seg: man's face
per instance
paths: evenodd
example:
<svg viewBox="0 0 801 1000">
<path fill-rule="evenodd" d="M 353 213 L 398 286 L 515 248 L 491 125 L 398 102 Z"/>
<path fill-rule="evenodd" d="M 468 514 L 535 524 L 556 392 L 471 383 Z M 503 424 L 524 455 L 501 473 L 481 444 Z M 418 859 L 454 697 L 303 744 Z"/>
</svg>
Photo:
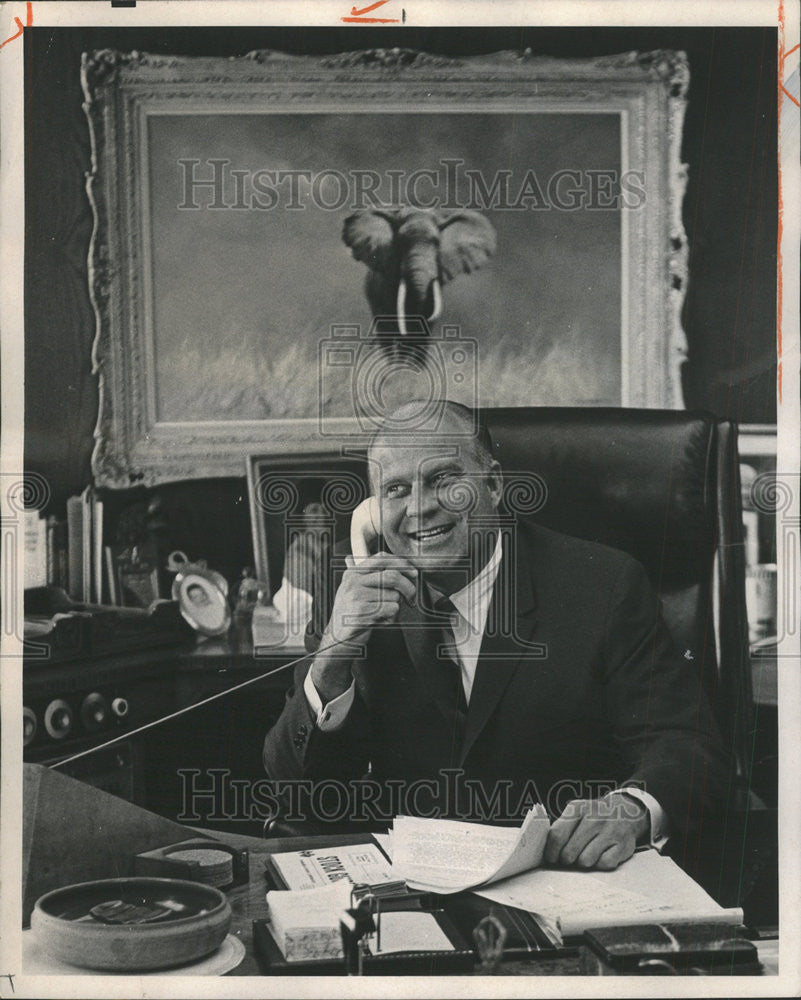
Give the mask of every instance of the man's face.
<svg viewBox="0 0 801 1000">
<path fill-rule="evenodd" d="M 419 442 L 385 440 L 378 442 L 371 452 L 373 480 L 381 509 L 381 527 L 384 538 L 393 554 L 403 557 L 419 568 L 431 571 L 468 567 L 472 531 L 486 529 L 497 509 L 502 487 L 499 464 L 493 461 L 488 469 L 478 461 L 471 442 L 464 438 L 427 435 Z"/>
<path fill-rule="evenodd" d="M 197 607 L 203 607 L 209 605 L 211 602 L 208 596 L 200 585 L 196 584 L 188 586 L 186 593 L 191 603 Z"/>
</svg>

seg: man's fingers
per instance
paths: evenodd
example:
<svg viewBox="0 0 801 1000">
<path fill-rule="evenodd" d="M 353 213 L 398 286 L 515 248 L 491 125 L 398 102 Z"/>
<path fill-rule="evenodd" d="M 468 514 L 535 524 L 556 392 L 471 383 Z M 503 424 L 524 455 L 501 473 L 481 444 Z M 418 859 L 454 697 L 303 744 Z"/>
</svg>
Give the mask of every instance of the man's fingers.
<svg viewBox="0 0 801 1000">
<path fill-rule="evenodd" d="M 351 616 L 354 623 L 372 624 L 375 620 L 391 618 L 399 612 L 400 604 L 399 598 L 392 594 L 388 594 L 378 599 L 366 600 L 360 604 L 358 611 Z"/>
<path fill-rule="evenodd" d="M 393 619 L 398 615 L 400 608 L 400 603 L 398 600 L 386 599 L 381 602 L 380 608 L 378 609 L 377 616 L 384 620 L 388 621 Z"/>
<path fill-rule="evenodd" d="M 416 583 L 412 582 L 409 578 L 397 569 L 386 569 L 377 574 L 379 586 L 397 591 L 399 595 L 409 601 L 413 600 L 417 590 Z"/>
<path fill-rule="evenodd" d="M 598 823 L 585 814 L 574 827 L 569 838 L 559 854 L 558 862 L 565 865 L 572 865 L 576 863 L 580 855 L 599 834 L 600 830 Z"/>
<path fill-rule="evenodd" d="M 393 569 L 400 572 L 411 581 L 416 582 L 417 578 L 417 570 L 411 563 L 404 559 L 385 552 L 380 552 L 369 557 L 354 568 L 361 573 L 373 571 L 380 569 L 384 570 Z"/>
<path fill-rule="evenodd" d="M 594 868 L 598 863 L 600 858 L 612 851 L 617 849 L 618 844 L 610 839 L 606 830 L 600 829 L 579 853 L 574 862 L 580 868 Z"/>
<path fill-rule="evenodd" d="M 631 851 L 627 853 L 621 844 L 613 844 L 604 851 L 595 862 L 595 868 L 598 870 L 613 870 L 631 855 Z"/>
<path fill-rule="evenodd" d="M 556 819 L 550 828 L 546 844 L 545 859 L 547 863 L 554 864 L 558 862 L 562 850 L 570 838 L 574 829 L 582 819 L 583 813 L 583 800 L 575 800 L 568 804 L 560 817 Z"/>
<path fill-rule="evenodd" d="M 417 589 L 416 581 L 411 580 L 407 574 L 397 568 L 389 567 L 374 567 L 368 570 L 361 568 L 356 569 L 358 585 L 366 588 L 377 589 L 388 589 L 395 590 L 408 601 L 413 600 Z"/>
</svg>

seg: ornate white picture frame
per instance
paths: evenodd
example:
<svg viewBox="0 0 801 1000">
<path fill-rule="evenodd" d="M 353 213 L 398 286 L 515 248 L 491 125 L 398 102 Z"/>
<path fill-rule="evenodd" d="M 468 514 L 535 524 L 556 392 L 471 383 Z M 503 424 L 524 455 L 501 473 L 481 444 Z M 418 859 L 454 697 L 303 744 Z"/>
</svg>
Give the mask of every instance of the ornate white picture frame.
<svg viewBox="0 0 801 1000">
<path fill-rule="evenodd" d="M 169 57 L 104 50 L 84 55 L 82 77 L 93 147 L 87 189 L 96 219 L 90 250 L 90 286 L 97 322 L 93 361 L 101 395 L 92 468 L 97 485 L 118 487 L 200 477 L 243 475 L 248 454 L 293 455 L 333 450 L 351 441 L 356 423 L 337 390 L 314 406 L 321 376 L 314 359 L 333 328 L 359 340 L 371 320 L 362 288 L 366 271 L 341 242 L 342 220 L 365 194 L 364 163 L 354 151 L 350 172 L 347 149 L 369 149 L 383 181 L 393 172 L 430 171 L 415 193 L 423 200 L 455 170 L 499 233 L 495 265 L 448 285 L 443 323 L 454 321 L 478 353 L 483 382 L 468 401 L 484 405 L 611 405 L 681 408 L 680 370 L 687 351 L 680 318 L 687 277 L 687 243 L 680 215 L 687 174 L 679 154 L 689 72 L 684 52 L 660 51 L 566 60 L 513 53 L 454 59 L 395 48 L 314 58 L 259 51 L 242 58 Z M 308 259 L 320 255 L 291 289 L 269 277 Z M 527 156 L 564 167 L 528 177 Z M 392 141 L 416 148 L 417 160 L 391 155 Z M 485 166 L 479 181 L 468 160 L 471 148 Z M 463 136 L 468 154 L 452 156 L 454 137 Z M 337 195 L 337 174 L 345 176 L 346 199 Z M 284 171 L 288 184 L 275 185 L 276 171 Z M 395 201 L 391 183 L 380 198 Z M 215 191 L 218 168 L 226 173 Z"/>
</svg>

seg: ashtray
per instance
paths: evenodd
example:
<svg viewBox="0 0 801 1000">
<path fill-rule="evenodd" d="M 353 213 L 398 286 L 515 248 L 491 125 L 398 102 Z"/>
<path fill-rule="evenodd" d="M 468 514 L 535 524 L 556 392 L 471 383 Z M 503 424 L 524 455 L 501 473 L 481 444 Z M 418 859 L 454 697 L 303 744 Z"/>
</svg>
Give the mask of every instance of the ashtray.
<svg viewBox="0 0 801 1000">
<path fill-rule="evenodd" d="M 57 958 L 83 968 L 134 972 L 170 967 L 198 960 L 214 952 L 225 939 L 232 920 L 231 908 L 224 894 L 214 887 L 177 879 L 136 877 L 107 879 L 71 885 L 50 892 L 37 899 L 31 918 L 31 928 L 39 948 Z"/>
<path fill-rule="evenodd" d="M 175 878 L 211 885 L 221 889 L 246 884 L 249 878 L 249 856 L 247 850 L 234 849 L 225 844 L 207 838 L 188 840 L 172 845 L 140 853 L 134 856 L 134 874 L 139 876 Z"/>
</svg>

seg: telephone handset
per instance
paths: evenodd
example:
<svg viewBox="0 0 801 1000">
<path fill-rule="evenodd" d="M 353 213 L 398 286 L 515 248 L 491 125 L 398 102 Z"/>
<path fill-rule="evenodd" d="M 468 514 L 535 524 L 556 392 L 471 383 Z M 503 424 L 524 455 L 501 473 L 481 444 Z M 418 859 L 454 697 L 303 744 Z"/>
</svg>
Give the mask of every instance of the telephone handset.
<svg viewBox="0 0 801 1000">
<path fill-rule="evenodd" d="M 371 496 L 357 506 L 352 515 L 350 534 L 351 547 L 354 563 L 357 565 L 370 556 L 374 547 L 373 543 L 380 535 L 379 525 L 380 521 L 379 501 L 375 496 Z"/>
</svg>

